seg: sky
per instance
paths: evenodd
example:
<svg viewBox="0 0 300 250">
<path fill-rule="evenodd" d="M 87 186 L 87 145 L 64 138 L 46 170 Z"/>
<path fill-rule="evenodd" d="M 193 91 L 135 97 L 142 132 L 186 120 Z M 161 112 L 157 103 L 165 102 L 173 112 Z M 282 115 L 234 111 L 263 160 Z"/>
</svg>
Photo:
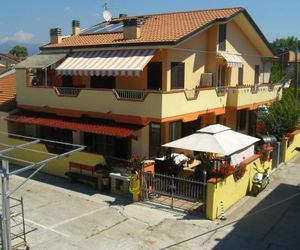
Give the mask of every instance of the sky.
<svg viewBox="0 0 300 250">
<path fill-rule="evenodd" d="M 50 0 L 3 0 L 6 2 L 1 4 L 0 15 L 0 43 L 11 40 L 23 43 L 27 43 L 44 44 L 49 42 L 49 29 L 58 27 L 63 29 L 63 35 L 67 35 L 71 33 L 71 24 L 72 20 L 80 20 L 82 29 L 103 21 L 102 13 L 104 9 L 104 3 L 107 2 L 108 6 L 108 10 L 112 13 L 113 17 L 117 17 L 121 12 L 130 15 L 139 15 L 205 9 L 231 7 L 245 7 L 266 37 L 271 42 L 277 38 L 284 38 L 288 36 L 294 36 L 300 38 L 300 20 L 299 16 L 300 0 L 204 0 L 106 0 Z"/>
</svg>

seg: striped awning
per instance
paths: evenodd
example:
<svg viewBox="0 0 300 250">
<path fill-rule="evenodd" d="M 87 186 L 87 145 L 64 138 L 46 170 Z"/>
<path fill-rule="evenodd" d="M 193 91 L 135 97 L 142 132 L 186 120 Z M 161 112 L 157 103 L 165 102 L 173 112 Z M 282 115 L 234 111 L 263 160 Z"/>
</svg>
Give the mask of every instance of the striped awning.
<svg viewBox="0 0 300 250">
<path fill-rule="evenodd" d="M 219 55 L 223 57 L 226 61 L 228 67 L 237 67 L 239 68 L 243 67 L 243 64 L 240 58 L 240 56 L 238 56 L 238 55 L 226 52 L 219 52 Z"/>
<path fill-rule="evenodd" d="M 56 69 L 59 75 L 75 75 L 98 76 L 139 76 L 143 69 L 152 58 L 155 54 L 155 50 L 149 49 L 138 49 L 134 50 L 113 50 L 93 51 L 89 51 L 75 52 L 70 56 L 60 65 Z"/>
</svg>

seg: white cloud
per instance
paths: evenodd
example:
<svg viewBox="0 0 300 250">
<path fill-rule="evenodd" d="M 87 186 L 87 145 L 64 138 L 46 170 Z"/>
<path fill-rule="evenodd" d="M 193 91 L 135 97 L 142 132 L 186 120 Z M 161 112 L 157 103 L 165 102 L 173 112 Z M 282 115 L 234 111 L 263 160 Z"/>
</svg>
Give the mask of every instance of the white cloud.
<svg viewBox="0 0 300 250">
<path fill-rule="evenodd" d="M 22 42 L 29 42 L 33 40 L 34 36 L 34 34 L 26 32 L 22 30 L 20 30 L 13 34 L 13 35 L 11 39 L 15 41 Z"/>
<path fill-rule="evenodd" d="M 7 42 L 9 39 L 9 37 L 7 36 L 3 37 L 0 37 L 0 44 L 3 43 Z"/>
</svg>

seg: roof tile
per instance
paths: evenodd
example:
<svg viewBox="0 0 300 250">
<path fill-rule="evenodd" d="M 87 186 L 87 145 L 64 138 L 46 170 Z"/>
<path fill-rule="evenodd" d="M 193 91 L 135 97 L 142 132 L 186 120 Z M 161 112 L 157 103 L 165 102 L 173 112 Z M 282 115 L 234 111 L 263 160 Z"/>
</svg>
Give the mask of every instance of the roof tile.
<svg viewBox="0 0 300 250">
<path fill-rule="evenodd" d="M 150 43 L 169 43 L 176 42 L 186 36 L 210 23 L 219 20 L 217 19 L 229 18 L 243 10 L 243 8 L 238 7 L 236 8 L 218 9 L 183 12 L 151 15 L 149 15 L 145 22 L 141 27 L 141 37 L 137 39 L 123 39 L 123 35 L 122 32 L 118 33 L 114 33 L 81 35 L 72 36 L 65 39 L 60 44 L 48 44 L 43 47 L 44 49 L 51 48 L 74 47 L 98 46 L 124 45 Z M 129 17 L 123 18 L 128 19 Z"/>
</svg>

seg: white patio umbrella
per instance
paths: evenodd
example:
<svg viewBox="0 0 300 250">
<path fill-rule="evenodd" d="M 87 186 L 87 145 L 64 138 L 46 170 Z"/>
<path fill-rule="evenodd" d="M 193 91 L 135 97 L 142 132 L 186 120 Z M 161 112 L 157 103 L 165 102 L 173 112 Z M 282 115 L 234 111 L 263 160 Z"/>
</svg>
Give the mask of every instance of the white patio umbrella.
<svg viewBox="0 0 300 250">
<path fill-rule="evenodd" d="M 215 124 L 206 127 L 199 130 L 193 134 L 166 144 L 162 145 L 164 147 L 177 148 L 195 151 L 203 152 L 207 152 L 220 154 L 226 156 L 232 155 L 234 153 L 244 149 L 252 145 L 261 139 L 237 132 L 232 130 L 228 127 L 219 124 Z"/>
</svg>

